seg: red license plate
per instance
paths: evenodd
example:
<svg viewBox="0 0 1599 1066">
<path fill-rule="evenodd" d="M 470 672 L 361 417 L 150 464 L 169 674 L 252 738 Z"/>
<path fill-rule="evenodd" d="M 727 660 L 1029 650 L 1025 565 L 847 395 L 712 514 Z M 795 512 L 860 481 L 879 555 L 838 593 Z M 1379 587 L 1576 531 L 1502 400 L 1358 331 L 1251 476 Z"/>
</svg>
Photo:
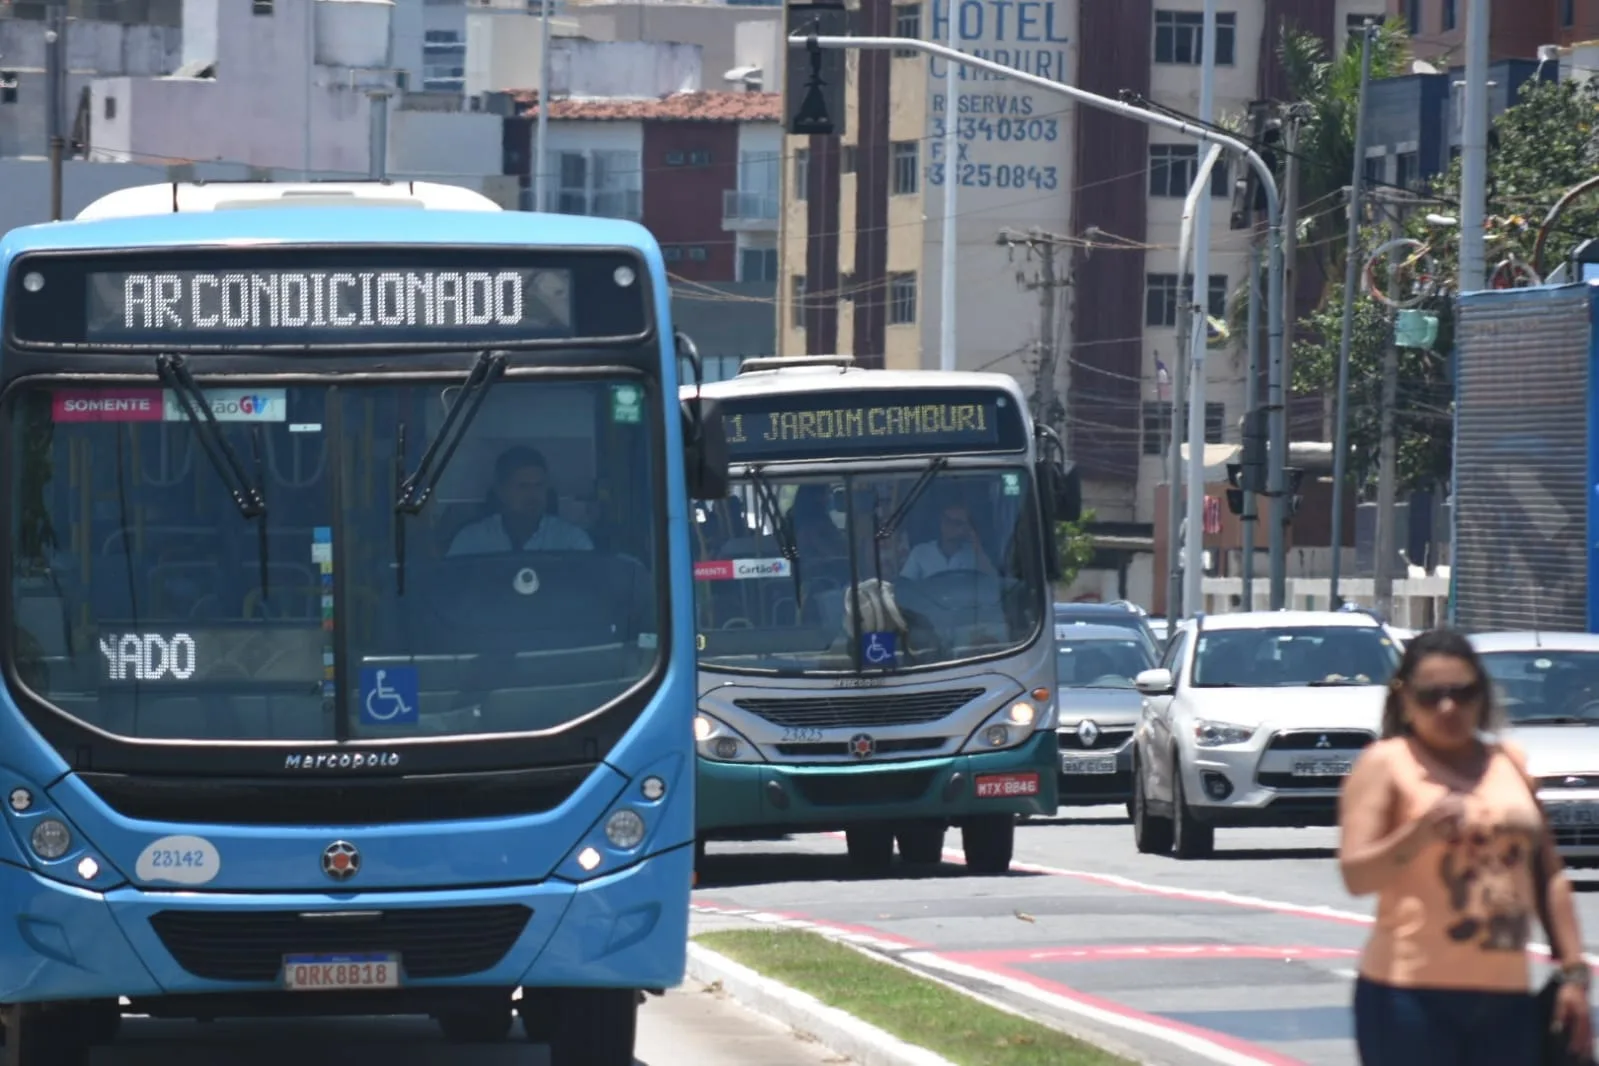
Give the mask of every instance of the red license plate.
<svg viewBox="0 0 1599 1066">
<path fill-rule="evenodd" d="M 975 780 L 976 794 L 978 798 L 1002 798 L 1034 796 L 1039 793 L 1040 781 L 1038 773 L 1010 773 L 1002 774 L 978 775 Z"/>
</svg>

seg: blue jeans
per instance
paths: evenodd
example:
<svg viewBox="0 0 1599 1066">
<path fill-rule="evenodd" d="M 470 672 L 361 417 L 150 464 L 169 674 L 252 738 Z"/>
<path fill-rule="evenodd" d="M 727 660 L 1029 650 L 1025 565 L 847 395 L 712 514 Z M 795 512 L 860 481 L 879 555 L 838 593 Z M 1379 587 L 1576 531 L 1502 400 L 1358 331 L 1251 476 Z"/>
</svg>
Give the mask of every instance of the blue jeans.
<svg viewBox="0 0 1599 1066">
<path fill-rule="evenodd" d="M 1394 987 L 1360 978 L 1356 982 L 1354 1005 L 1356 1039 L 1361 1066 L 1508 1066 L 1538 1062 L 1543 1034 L 1534 998 L 1530 993 Z"/>
</svg>

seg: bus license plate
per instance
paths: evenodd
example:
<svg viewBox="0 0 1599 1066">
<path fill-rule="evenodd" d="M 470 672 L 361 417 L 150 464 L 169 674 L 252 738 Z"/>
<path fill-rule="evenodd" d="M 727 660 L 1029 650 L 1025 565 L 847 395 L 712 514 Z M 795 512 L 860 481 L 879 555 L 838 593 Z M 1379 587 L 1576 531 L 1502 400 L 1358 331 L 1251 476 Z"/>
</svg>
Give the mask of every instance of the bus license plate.
<svg viewBox="0 0 1599 1066">
<path fill-rule="evenodd" d="M 1117 772 L 1117 762 L 1115 756 L 1104 756 L 1082 757 L 1069 752 L 1060 754 L 1061 770 L 1062 774 L 1072 775 L 1087 774 L 1113 774 Z"/>
<path fill-rule="evenodd" d="M 1351 772 L 1352 762 L 1348 760 L 1312 760 L 1293 763 L 1292 774 L 1297 777 L 1337 777 L 1346 776 Z"/>
<path fill-rule="evenodd" d="M 1001 798 L 1034 796 L 1039 793 L 1039 776 L 1035 773 L 1013 773 L 1011 774 L 1000 774 L 978 775 L 975 780 L 976 795 L 980 798 Z"/>
<path fill-rule="evenodd" d="M 1557 827 L 1587 827 L 1599 825 L 1599 804 L 1588 802 L 1549 803 L 1547 807 L 1550 824 Z"/>
<path fill-rule="evenodd" d="M 391 953 L 342 954 L 288 955 L 284 957 L 284 981 L 286 989 L 298 991 L 322 991 L 399 988 L 400 955 Z"/>
</svg>

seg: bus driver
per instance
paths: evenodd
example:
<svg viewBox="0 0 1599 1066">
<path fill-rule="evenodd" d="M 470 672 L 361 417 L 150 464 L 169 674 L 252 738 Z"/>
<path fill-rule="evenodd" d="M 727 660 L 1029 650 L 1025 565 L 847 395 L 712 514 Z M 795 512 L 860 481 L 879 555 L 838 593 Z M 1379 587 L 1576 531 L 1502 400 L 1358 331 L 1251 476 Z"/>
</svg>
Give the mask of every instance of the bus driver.
<svg viewBox="0 0 1599 1066">
<path fill-rule="evenodd" d="M 454 537 L 447 552 L 448 557 L 529 551 L 592 551 L 594 543 L 582 529 L 549 512 L 549 483 L 547 461 L 536 449 L 515 445 L 500 455 L 495 464 L 495 483 L 491 494 L 495 512 L 463 527 Z"/>
</svg>

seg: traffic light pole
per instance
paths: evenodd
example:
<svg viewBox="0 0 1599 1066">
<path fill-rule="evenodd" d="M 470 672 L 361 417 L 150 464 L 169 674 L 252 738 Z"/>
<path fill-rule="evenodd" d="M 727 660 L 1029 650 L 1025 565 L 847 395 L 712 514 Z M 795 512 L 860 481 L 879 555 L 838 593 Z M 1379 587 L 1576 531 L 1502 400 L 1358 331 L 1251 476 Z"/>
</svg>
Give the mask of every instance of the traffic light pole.
<svg viewBox="0 0 1599 1066">
<path fill-rule="evenodd" d="M 1022 71 L 936 43 L 915 38 L 827 36 L 809 35 L 789 36 L 789 49 L 824 50 L 869 50 L 900 49 L 914 51 L 968 67 L 982 70 L 1077 102 L 1083 105 L 1177 133 L 1203 144 L 1218 144 L 1248 161 L 1259 178 L 1267 201 L 1269 261 L 1267 304 L 1269 404 L 1275 411 L 1284 411 L 1284 278 L 1285 266 L 1281 202 L 1274 174 L 1262 157 L 1241 140 L 1215 130 Z M 1287 521 L 1286 448 L 1271 449 L 1268 490 L 1277 527 Z M 1273 539 L 1271 608 L 1280 609 L 1285 598 L 1285 557 L 1283 537 Z M 958 179 L 958 173 L 946 175 L 946 180 Z"/>
</svg>

